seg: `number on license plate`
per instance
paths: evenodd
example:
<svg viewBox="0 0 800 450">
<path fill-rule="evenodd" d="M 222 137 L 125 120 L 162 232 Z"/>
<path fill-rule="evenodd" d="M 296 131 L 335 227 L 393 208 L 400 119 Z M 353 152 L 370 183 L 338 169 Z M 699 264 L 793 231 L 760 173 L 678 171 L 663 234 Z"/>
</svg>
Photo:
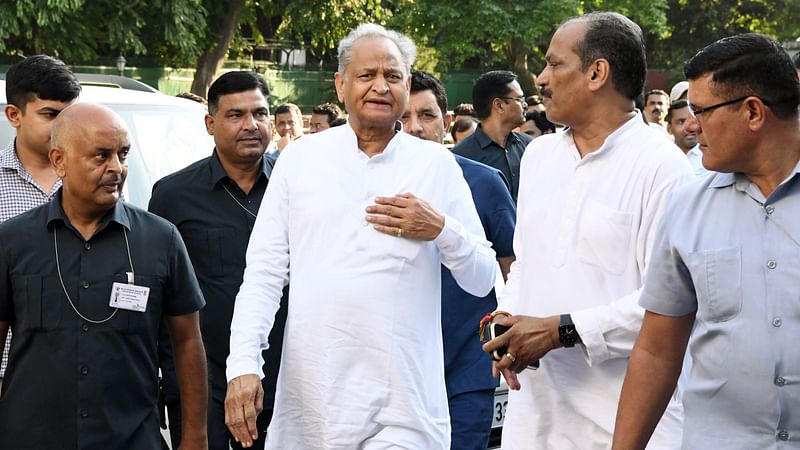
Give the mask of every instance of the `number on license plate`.
<svg viewBox="0 0 800 450">
<path fill-rule="evenodd" d="M 494 399 L 494 404 L 493 419 L 492 428 L 494 428 L 502 426 L 506 412 L 506 409 L 508 401 L 508 392 L 502 393 L 496 393 Z"/>
</svg>

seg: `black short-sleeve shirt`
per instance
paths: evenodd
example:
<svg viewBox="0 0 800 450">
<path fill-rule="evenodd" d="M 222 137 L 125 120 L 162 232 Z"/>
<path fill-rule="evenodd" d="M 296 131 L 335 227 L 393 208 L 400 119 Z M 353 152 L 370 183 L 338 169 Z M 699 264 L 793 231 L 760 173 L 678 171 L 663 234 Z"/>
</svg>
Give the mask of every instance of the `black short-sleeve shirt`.
<svg viewBox="0 0 800 450">
<path fill-rule="evenodd" d="M 262 158 L 261 174 L 247 195 L 228 176 L 221 164 L 215 151 L 212 155 L 160 180 L 155 184 L 148 209 L 176 225 L 185 242 L 207 304 L 201 312 L 201 324 L 208 360 L 212 386 L 223 390 L 227 385 L 225 374 L 226 360 L 229 353 L 230 330 L 235 298 L 243 279 L 247 246 L 275 160 Z M 278 313 L 270 337 L 270 348 L 263 353 L 265 364 L 265 408 L 271 409 L 279 366 L 286 310 L 284 305 Z"/>
<path fill-rule="evenodd" d="M 176 228 L 164 219 L 120 201 L 106 214 L 98 231 L 87 241 L 73 228 L 63 211 L 60 191 L 52 201 L 0 224 L 0 321 L 8 321 L 14 333 L 7 372 L 0 397 L 0 448 L 17 449 L 107 449 L 160 448 L 159 417 L 157 409 L 157 342 L 159 325 L 164 315 L 182 315 L 197 311 L 205 304 L 182 240 Z M 134 284 L 150 288 L 145 312 L 134 312 L 110 307 L 112 283 L 128 283 L 126 272 L 133 272 Z M 81 319 L 74 309 L 90 320 Z M 74 304 L 70 305 L 65 290 Z"/>
<path fill-rule="evenodd" d="M 453 149 L 454 153 L 497 169 L 501 171 L 510 185 L 512 197 L 516 203 L 518 194 L 521 158 L 527 145 L 532 141 L 531 137 L 523 133 L 513 132 L 509 133 L 506 143 L 506 148 L 501 147 L 483 132 L 482 128 L 479 124 L 475 132 L 457 144 Z"/>
</svg>

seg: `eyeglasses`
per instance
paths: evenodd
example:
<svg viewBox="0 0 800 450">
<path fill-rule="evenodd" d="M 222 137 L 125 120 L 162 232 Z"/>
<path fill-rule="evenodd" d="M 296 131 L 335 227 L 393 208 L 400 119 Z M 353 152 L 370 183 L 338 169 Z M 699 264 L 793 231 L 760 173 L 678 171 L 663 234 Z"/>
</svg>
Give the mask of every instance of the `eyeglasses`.
<svg viewBox="0 0 800 450">
<path fill-rule="evenodd" d="M 726 106 L 734 104 L 745 100 L 750 97 L 756 97 L 760 99 L 764 105 L 769 106 L 771 105 L 771 103 L 759 97 L 752 95 L 747 95 L 735 99 L 723 102 L 716 104 L 703 108 L 695 108 L 695 106 L 690 103 L 688 105 L 690 111 L 693 116 L 697 117 L 704 113 Z"/>
<path fill-rule="evenodd" d="M 500 99 L 510 101 L 515 101 L 521 104 L 523 108 L 528 105 L 527 104 L 524 96 L 520 96 L 516 97 L 497 97 Z"/>
</svg>

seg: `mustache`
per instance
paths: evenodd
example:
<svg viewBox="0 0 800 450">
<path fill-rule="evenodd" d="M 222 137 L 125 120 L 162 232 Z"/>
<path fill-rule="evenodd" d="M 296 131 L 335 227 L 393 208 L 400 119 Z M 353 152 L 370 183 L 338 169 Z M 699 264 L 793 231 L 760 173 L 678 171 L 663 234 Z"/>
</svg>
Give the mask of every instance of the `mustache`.
<svg viewBox="0 0 800 450">
<path fill-rule="evenodd" d="M 552 90 L 541 87 L 540 88 L 540 92 L 542 97 L 552 98 Z"/>
<path fill-rule="evenodd" d="M 248 139 L 254 139 L 261 140 L 263 136 L 259 133 L 249 133 L 251 134 L 242 135 L 238 137 L 239 140 Z"/>
<path fill-rule="evenodd" d="M 99 184 L 100 186 L 111 185 L 117 185 L 121 184 L 123 179 L 121 175 L 117 174 L 118 175 L 114 175 L 106 177 L 101 179 Z"/>
</svg>

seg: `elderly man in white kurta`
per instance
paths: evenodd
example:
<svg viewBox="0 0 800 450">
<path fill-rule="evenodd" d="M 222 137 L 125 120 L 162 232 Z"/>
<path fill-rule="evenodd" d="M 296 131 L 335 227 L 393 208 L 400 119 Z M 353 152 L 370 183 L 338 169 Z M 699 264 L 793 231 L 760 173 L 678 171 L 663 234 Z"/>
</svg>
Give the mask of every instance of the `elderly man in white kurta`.
<svg viewBox="0 0 800 450">
<path fill-rule="evenodd" d="M 226 421 L 237 440 L 248 447 L 255 431 L 253 419 L 260 402 L 260 353 L 265 346 L 284 284 L 291 277 L 288 317 L 273 418 L 267 434 L 268 449 L 378 449 L 382 448 L 449 449 L 450 430 L 444 378 L 440 314 L 440 262 L 449 268 L 465 291 L 482 296 L 491 291 L 496 275 L 495 256 L 484 236 L 469 190 L 452 155 L 441 145 L 404 134 L 396 125 L 407 104 L 415 48 L 409 38 L 375 25 L 363 25 L 346 37 L 339 45 L 340 68 L 336 76 L 337 93 L 349 112 L 349 124 L 305 137 L 287 146 L 273 172 L 248 249 L 244 281 L 236 300 L 228 365 L 229 388 L 226 403 Z"/>
<path fill-rule="evenodd" d="M 641 90 L 645 73 L 644 47 L 640 27 L 617 13 L 596 13 L 565 22 L 554 35 L 546 56 L 548 64 L 538 78 L 549 118 L 570 127 L 564 132 L 538 138 L 527 148 L 521 164 L 521 180 L 514 248 L 518 259 L 512 268 L 504 297 L 497 307 L 514 315 L 504 321 L 512 329 L 484 346 L 487 351 L 507 345 L 507 354 L 495 365 L 504 373 L 511 389 L 502 439 L 503 449 L 610 449 L 617 404 L 629 354 L 642 322 L 643 310 L 637 303 L 658 222 L 668 194 L 678 185 L 692 177 L 688 163 L 680 150 L 645 124 L 632 102 Z M 663 420 L 653 448 L 680 448 L 682 409 L 677 397 Z M 539 370 L 524 370 L 529 363 L 541 358 Z"/>
</svg>

